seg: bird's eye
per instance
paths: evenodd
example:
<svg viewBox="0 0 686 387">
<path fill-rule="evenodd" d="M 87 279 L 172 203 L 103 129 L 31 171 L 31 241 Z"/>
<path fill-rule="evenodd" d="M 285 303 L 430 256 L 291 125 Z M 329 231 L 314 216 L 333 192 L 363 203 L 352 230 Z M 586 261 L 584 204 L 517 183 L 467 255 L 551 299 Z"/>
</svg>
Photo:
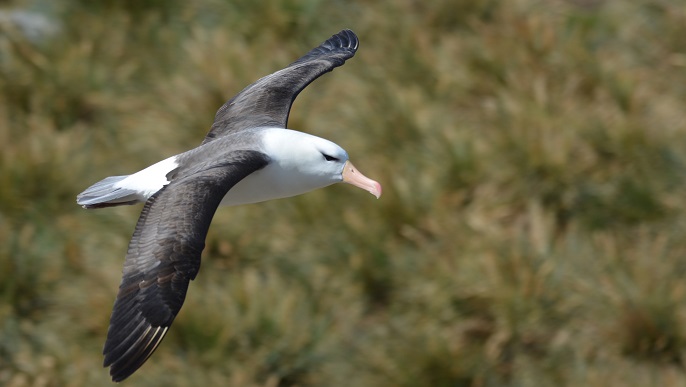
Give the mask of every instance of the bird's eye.
<svg viewBox="0 0 686 387">
<path fill-rule="evenodd" d="M 328 161 L 339 161 L 339 159 L 335 157 L 325 154 L 323 154 L 324 158 Z"/>
</svg>

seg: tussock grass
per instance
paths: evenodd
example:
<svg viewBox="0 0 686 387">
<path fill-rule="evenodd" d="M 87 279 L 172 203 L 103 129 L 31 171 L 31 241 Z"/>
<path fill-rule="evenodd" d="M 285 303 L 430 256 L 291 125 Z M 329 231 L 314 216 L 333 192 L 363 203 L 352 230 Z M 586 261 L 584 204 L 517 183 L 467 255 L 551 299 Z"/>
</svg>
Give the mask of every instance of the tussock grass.
<svg viewBox="0 0 686 387">
<path fill-rule="evenodd" d="M 303 92 L 295 104 L 289 126 L 331 139 L 346 148 L 356 166 L 385 185 L 379 202 L 349 187 L 337 186 L 291 199 L 219 210 L 209 233 L 201 271 L 169 336 L 154 357 L 126 383 L 135 385 L 331 386 L 686 385 L 684 366 L 686 299 L 686 208 L 684 204 L 686 113 L 686 14 L 680 2 L 531 1 L 329 2 L 307 0 L 215 2 L 66 1 L 44 10 L 59 32 L 35 40 L 7 19 L 0 19 L 0 385 L 105 385 L 109 380 L 99 358 L 127 244 L 140 209 L 132 207 L 86 212 L 74 204 L 75 195 L 92 182 L 109 175 L 127 174 L 200 143 L 218 106 L 249 83 L 280 68 L 343 27 L 353 28 L 362 40 L 357 57 Z M 27 4 L 9 1 L 2 11 Z"/>
</svg>

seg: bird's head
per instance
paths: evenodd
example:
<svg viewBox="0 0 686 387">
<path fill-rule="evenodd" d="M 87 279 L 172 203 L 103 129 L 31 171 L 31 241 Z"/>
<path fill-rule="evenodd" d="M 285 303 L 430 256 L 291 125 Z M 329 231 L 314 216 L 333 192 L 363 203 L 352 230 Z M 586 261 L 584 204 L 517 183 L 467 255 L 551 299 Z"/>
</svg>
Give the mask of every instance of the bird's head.
<svg viewBox="0 0 686 387">
<path fill-rule="evenodd" d="M 306 188 L 305 192 L 340 182 L 344 182 L 365 190 L 379 198 L 382 192 L 382 186 L 377 182 L 368 178 L 358 171 L 349 160 L 348 154 L 342 147 L 328 140 L 300 132 L 282 129 L 271 131 L 265 144 L 268 149 L 268 153 L 276 164 L 286 172 L 284 176 L 301 187 Z"/>
</svg>

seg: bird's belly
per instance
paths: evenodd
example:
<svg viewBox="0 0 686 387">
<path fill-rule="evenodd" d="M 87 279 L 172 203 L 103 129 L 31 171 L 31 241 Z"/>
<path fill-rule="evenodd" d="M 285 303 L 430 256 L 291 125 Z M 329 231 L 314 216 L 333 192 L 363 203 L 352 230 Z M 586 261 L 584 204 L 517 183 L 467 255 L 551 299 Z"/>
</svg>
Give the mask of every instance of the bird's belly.
<svg viewBox="0 0 686 387">
<path fill-rule="evenodd" d="M 253 179 L 247 177 L 236 185 L 225 195 L 220 204 L 220 206 L 233 206 L 245 204 L 256 203 L 281 198 L 294 195 L 285 195 L 277 192 L 274 188 Z"/>
<path fill-rule="evenodd" d="M 322 187 L 321 183 L 318 184 L 307 179 L 271 165 L 246 177 L 229 190 L 222 200 L 219 206 L 231 206 L 254 203 L 299 195 Z"/>
</svg>

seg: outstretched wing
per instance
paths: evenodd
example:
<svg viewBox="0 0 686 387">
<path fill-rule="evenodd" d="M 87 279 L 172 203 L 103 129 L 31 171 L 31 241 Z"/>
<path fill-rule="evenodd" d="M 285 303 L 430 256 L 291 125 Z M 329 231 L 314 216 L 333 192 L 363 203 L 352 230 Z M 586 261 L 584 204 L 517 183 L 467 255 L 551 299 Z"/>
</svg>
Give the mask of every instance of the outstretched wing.
<svg viewBox="0 0 686 387">
<path fill-rule="evenodd" d="M 183 304 L 189 283 L 198 273 L 206 235 L 213 216 L 221 200 L 231 187 L 251 173 L 264 167 L 268 161 L 264 154 L 254 151 L 240 151 L 233 153 L 220 164 L 185 174 L 181 170 L 172 182 L 150 198 L 144 206 L 128 249 L 123 271 L 123 277 L 114 306 L 104 350 L 104 367 L 109 366 L 113 381 L 118 382 L 128 377 L 144 363 L 159 345 Z"/>
<path fill-rule="evenodd" d="M 319 46 L 313 49 L 286 68 L 264 77 L 247 87 L 226 103 L 217 111 L 213 125 L 204 140 L 203 144 L 211 141 L 228 133 L 255 127 L 268 126 L 285 128 L 292 103 L 300 92 L 313 81 L 323 74 L 343 64 L 354 55 L 358 47 L 358 38 L 352 31 L 346 29 L 334 35 Z"/>
</svg>

